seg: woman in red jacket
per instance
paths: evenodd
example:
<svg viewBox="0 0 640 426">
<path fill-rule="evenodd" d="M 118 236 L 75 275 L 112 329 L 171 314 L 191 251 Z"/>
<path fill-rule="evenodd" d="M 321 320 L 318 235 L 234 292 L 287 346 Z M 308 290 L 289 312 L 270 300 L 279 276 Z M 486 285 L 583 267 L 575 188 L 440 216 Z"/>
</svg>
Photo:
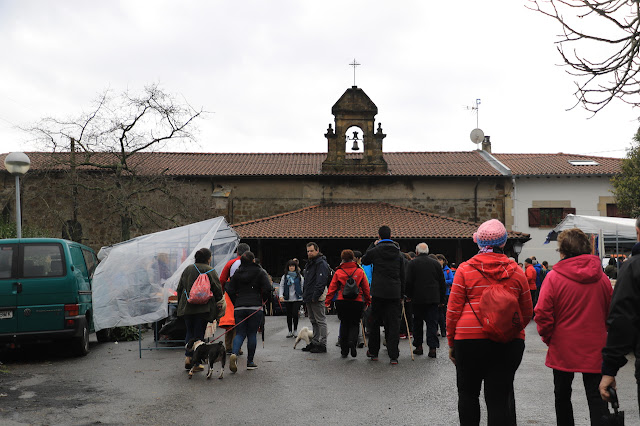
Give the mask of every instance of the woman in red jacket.
<svg viewBox="0 0 640 426">
<path fill-rule="evenodd" d="M 522 269 L 502 252 L 507 240 L 507 232 L 503 224 L 497 220 L 493 219 L 482 224 L 473 236 L 480 249 L 479 253 L 469 260 L 460 265 L 456 272 L 448 301 L 446 330 L 449 346 L 449 357 L 456 366 L 458 394 L 458 411 L 461 425 L 480 425 L 480 408 L 479 397 L 483 380 L 488 419 L 488 425 L 516 425 L 515 402 L 513 384 L 515 373 L 521 362 L 524 350 L 524 328 L 531 319 L 532 311 L 531 297 L 527 280 Z M 517 299 L 521 314 L 520 332 L 517 338 L 506 343 L 500 343 L 490 340 L 484 331 L 479 319 L 482 315 L 480 308 L 480 299 L 484 291 L 493 285 L 505 285 Z"/>
<path fill-rule="evenodd" d="M 325 301 L 326 307 L 329 307 L 336 291 L 339 294 L 335 303 L 340 321 L 340 342 L 342 358 L 346 358 L 350 350 L 352 357 L 357 357 L 357 352 L 356 348 L 359 331 L 360 321 L 365 306 L 369 306 L 371 302 L 369 285 L 364 271 L 355 261 L 355 257 L 353 251 L 348 249 L 341 252 L 341 265 L 337 268 L 331 281 Z M 350 299 L 345 298 L 343 294 L 346 282 L 351 277 L 358 286 L 358 292 L 357 297 Z"/>
<path fill-rule="evenodd" d="M 592 425 L 598 425 L 603 414 L 608 414 L 607 403 L 601 399 L 598 388 L 601 378 L 602 357 L 601 352 L 606 343 L 607 336 L 606 321 L 612 294 L 611 282 L 603 272 L 599 257 L 591 255 L 591 244 L 588 238 L 581 230 L 576 228 L 562 231 L 558 237 L 558 249 L 561 259 L 546 276 L 535 311 L 535 320 L 538 332 L 548 348 L 545 365 L 553 369 L 556 416 L 558 425 L 574 425 L 574 420 L 571 401 L 572 381 L 576 372 L 582 373 Z"/>
</svg>

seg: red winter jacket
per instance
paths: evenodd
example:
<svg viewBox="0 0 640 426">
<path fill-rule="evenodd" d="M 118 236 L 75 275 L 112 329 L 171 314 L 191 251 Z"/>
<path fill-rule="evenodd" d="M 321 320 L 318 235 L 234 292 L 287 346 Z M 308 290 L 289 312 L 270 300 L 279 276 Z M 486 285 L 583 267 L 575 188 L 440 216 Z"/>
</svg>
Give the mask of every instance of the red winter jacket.
<svg viewBox="0 0 640 426">
<path fill-rule="evenodd" d="M 531 290 L 535 290 L 537 289 L 536 280 L 537 276 L 537 272 L 534 266 L 532 265 L 528 265 L 527 267 L 526 265 L 525 275 L 527 279 L 530 291 Z"/>
<path fill-rule="evenodd" d="M 523 271 L 514 261 L 508 259 L 506 255 L 495 253 L 480 253 L 460 265 L 456 272 L 448 301 L 447 310 L 446 327 L 449 346 L 454 347 L 454 340 L 475 339 L 487 339 L 478 320 L 467 301 L 467 296 L 476 313 L 480 317 L 479 302 L 483 292 L 491 285 L 482 274 L 495 283 L 499 281 L 503 283 L 508 282 L 508 286 L 518 298 L 521 311 L 523 328 L 529 323 L 532 315 L 532 302 L 528 283 Z M 524 328 L 518 338 L 525 339 Z"/>
<path fill-rule="evenodd" d="M 592 255 L 581 255 L 559 261 L 545 278 L 535 310 L 535 320 L 541 339 L 549 346 L 545 364 L 550 368 L 570 372 L 601 373 L 602 357 L 601 352 L 606 343 L 607 334 L 606 321 L 612 294 L 611 282 L 603 272 L 599 257 Z"/>
<path fill-rule="evenodd" d="M 338 292 L 337 300 L 345 300 L 342 295 L 343 288 L 349 275 L 353 274 L 352 276 L 360 288 L 360 291 L 356 299 L 350 299 L 348 300 L 363 302 L 364 300 L 365 307 L 370 305 L 371 301 L 369 285 L 366 275 L 363 269 L 354 262 L 345 262 L 338 267 L 335 272 L 331 281 L 325 301 L 325 306 L 329 307 L 336 291 Z"/>
</svg>

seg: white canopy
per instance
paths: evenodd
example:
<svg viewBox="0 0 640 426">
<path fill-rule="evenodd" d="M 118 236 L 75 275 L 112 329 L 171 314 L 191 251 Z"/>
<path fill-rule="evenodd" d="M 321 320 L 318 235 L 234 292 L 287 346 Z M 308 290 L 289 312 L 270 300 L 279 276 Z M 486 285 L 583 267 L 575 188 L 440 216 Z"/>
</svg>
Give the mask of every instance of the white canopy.
<svg viewBox="0 0 640 426">
<path fill-rule="evenodd" d="M 167 298 L 176 290 L 182 271 L 194 261 L 195 252 L 203 247 L 210 248 L 213 254 L 212 265 L 219 274 L 227 261 L 232 257 L 239 240 L 237 233 L 229 226 L 222 216 L 189 225 L 142 236 L 110 246 L 102 247 L 98 254 L 101 263 L 97 266 L 93 278 L 93 297 L 94 321 L 96 330 L 113 327 L 134 325 L 155 322 L 168 316 Z"/>
<path fill-rule="evenodd" d="M 578 228 L 586 233 L 599 234 L 601 231 L 604 239 L 612 239 L 619 238 L 620 240 L 625 239 L 636 240 L 635 219 L 612 217 L 590 216 L 585 216 L 570 214 L 552 230 L 558 233 L 564 230 L 574 228 Z"/>
</svg>

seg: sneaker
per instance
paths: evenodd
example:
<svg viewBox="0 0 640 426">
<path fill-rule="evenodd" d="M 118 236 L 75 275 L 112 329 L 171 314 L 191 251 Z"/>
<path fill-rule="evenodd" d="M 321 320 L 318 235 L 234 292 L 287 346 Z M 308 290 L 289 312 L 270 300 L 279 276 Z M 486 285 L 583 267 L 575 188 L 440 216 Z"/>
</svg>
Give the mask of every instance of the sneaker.
<svg viewBox="0 0 640 426">
<path fill-rule="evenodd" d="M 348 357 L 348 352 L 341 352 L 341 358 L 343 358 L 343 359 Z"/>
<path fill-rule="evenodd" d="M 202 365 L 196 365 L 198 366 L 194 366 L 192 370 L 194 371 L 192 372 L 197 372 L 202 371 L 204 370 L 204 366 Z"/>
<path fill-rule="evenodd" d="M 307 347 L 302 348 L 302 351 L 308 352 L 312 351 L 311 350 L 315 345 L 312 343 L 311 343 L 306 346 Z"/>
<path fill-rule="evenodd" d="M 416 347 L 416 349 L 412 352 L 416 355 L 423 355 L 423 348 L 421 344 L 420 346 Z"/>
<path fill-rule="evenodd" d="M 402 332 L 399 336 L 400 339 L 407 339 L 407 334 L 403 333 Z"/>
<path fill-rule="evenodd" d="M 292 338 L 293 336 L 293 334 L 290 330 L 286 336 L 286 338 Z"/>
<path fill-rule="evenodd" d="M 326 353 L 327 351 L 327 349 L 325 345 L 315 345 L 312 349 L 311 347 L 310 353 Z"/>
<path fill-rule="evenodd" d="M 298 336 L 298 332 L 296 328 L 293 332 L 292 337 L 296 337 Z"/>
<path fill-rule="evenodd" d="M 432 358 L 436 358 L 436 350 L 435 348 L 431 348 L 428 353 L 428 357 Z"/>
<path fill-rule="evenodd" d="M 258 368 L 257 364 L 254 362 L 248 362 L 247 365 L 247 370 L 254 370 Z"/>
<path fill-rule="evenodd" d="M 341 346 L 341 342 L 340 339 L 338 339 L 335 345 L 336 347 L 340 347 Z"/>
<path fill-rule="evenodd" d="M 371 361 L 378 361 L 378 357 L 376 353 L 376 355 L 371 354 L 368 349 L 366 355 L 366 356 L 370 358 Z"/>
<path fill-rule="evenodd" d="M 188 355 L 185 359 L 185 368 L 186 370 L 190 370 L 192 366 L 192 361 L 191 357 L 188 357 Z"/>
<path fill-rule="evenodd" d="M 390 362 L 391 365 L 396 365 L 398 364 L 398 360 L 396 359 L 391 359 Z"/>
<path fill-rule="evenodd" d="M 232 354 L 230 357 L 230 360 L 229 367 L 232 372 L 235 373 L 237 372 L 237 356 L 236 354 Z"/>
<path fill-rule="evenodd" d="M 359 348 L 363 348 L 364 346 L 364 342 L 359 342 L 357 346 Z"/>
</svg>

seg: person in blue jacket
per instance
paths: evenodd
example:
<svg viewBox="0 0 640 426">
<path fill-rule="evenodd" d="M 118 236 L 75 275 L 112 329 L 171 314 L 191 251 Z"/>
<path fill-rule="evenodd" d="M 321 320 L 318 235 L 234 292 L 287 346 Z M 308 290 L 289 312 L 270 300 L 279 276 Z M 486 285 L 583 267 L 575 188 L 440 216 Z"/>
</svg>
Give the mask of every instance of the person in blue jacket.
<svg viewBox="0 0 640 426">
<path fill-rule="evenodd" d="M 448 262 L 445 256 L 441 254 L 437 254 L 436 256 L 442 267 L 445 279 L 446 289 L 446 294 L 444 306 L 440 307 L 439 317 L 439 321 L 440 335 L 446 338 L 446 316 L 447 304 L 453 282 L 454 275 L 448 265 Z"/>
</svg>

